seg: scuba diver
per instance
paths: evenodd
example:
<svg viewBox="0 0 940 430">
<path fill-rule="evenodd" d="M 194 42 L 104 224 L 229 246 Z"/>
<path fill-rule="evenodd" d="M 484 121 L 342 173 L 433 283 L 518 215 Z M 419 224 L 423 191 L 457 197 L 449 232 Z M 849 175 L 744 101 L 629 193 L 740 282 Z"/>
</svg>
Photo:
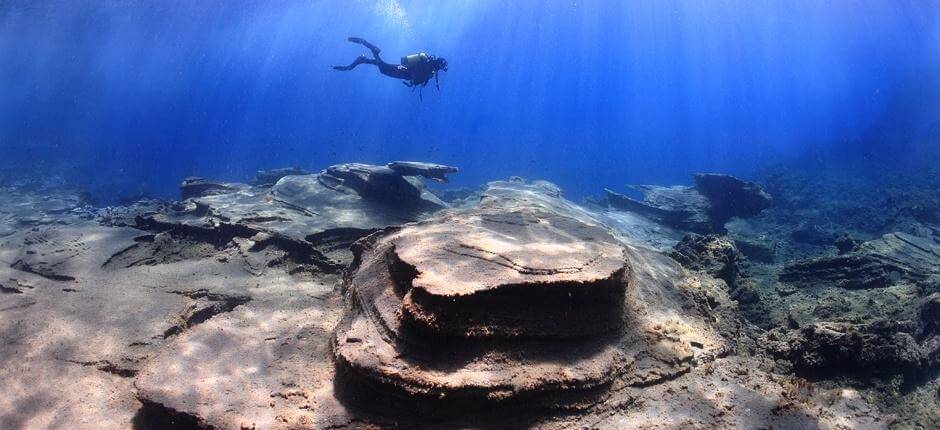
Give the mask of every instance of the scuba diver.
<svg viewBox="0 0 940 430">
<path fill-rule="evenodd" d="M 436 86 L 439 92 L 439 71 L 448 71 L 448 64 L 445 59 L 424 53 L 413 54 L 401 58 L 401 64 L 396 65 L 384 62 L 379 56 L 381 49 L 361 38 L 349 37 L 348 41 L 363 45 L 371 51 L 373 58 L 369 59 L 364 55 L 360 55 L 349 66 L 333 66 L 333 69 L 340 71 L 349 71 L 361 64 L 368 64 L 377 65 L 381 74 L 394 78 L 404 80 L 403 84 L 413 89 L 426 86 L 430 79 L 434 77 Z"/>
</svg>

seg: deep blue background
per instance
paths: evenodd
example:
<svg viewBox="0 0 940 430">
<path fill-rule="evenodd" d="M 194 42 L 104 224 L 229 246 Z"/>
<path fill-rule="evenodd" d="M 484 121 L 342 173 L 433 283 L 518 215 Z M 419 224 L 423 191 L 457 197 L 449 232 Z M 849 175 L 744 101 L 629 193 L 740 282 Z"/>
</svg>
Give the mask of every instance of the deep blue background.
<svg viewBox="0 0 940 430">
<path fill-rule="evenodd" d="M 139 191 L 175 197 L 177 182 L 187 174 L 242 181 L 258 169 L 291 165 L 315 169 L 346 161 L 378 162 L 412 158 L 461 166 L 456 185 L 471 185 L 512 175 L 550 179 L 578 197 L 633 183 L 685 183 L 692 171 L 723 171 L 746 175 L 772 163 L 829 165 L 849 159 L 899 164 L 930 160 L 940 134 L 940 8 L 927 1 L 513 1 L 447 1 L 369 0 L 241 2 L 208 0 L 148 1 L 0 1 L 0 174 L 60 174 L 104 200 Z M 345 64 L 366 50 L 344 40 L 354 34 L 380 45 L 387 62 L 421 50 L 447 57 L 451 69 L 441 77 L 442 92 L 426 87 L 423 101 L 399 83 L 366 66 L 345 74 L 329 69 L 331 64 Z"/>
</svg>

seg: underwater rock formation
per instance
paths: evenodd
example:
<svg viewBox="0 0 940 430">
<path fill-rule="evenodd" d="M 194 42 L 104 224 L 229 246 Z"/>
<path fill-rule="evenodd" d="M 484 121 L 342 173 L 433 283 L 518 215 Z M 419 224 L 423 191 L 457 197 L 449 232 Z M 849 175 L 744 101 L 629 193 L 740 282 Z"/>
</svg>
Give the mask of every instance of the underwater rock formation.
<svg viewBox="0 0 940 430">
<path fill-rule="evenodd" d="M 347 311 L 335 334 L 333 349 L 339 368 L 349 382 L 365 392 L 360 397 L 387 399 L 378 413 L 398 419 L 416 409 L 436 417 L 485 405 L 513 404 L 517 413 L 534 408 L 584 407 L 610 394 L 613 387 L 643 387 L 662 383 L 727 353 L 731 348 L 713 321 L 731 322 L 731 303 L 717 287 L 689 277 L 675 262 L 661 254 L 620 240 L 555 193 L 557 188 L 548 183 L 494 182 L 489 185 L 477 207 L 442 214 L 419 223 L 378 233 L 356 243 L 356 259 L 347 286 Z"/>
<path fill-rule="evenodd" d="M 800 261 L 786 266 L 779 276 L 780 281 L 803 287 L 826 285 L 849 289 L 878 288 L 893 285 L 903 280 L 916 281 L 925 279 L 932 274 L 940 274 L 940 236 L 923 237 L 897 232 L 884 235 L 878 239 L 863 243 L 854 251 L 843 253 L 837 256 L 816 258 Z"/>
<path fill-rule="evenodd" d="M 196 197 L 202 197 L 223 194 L 229 194 L 236 191 L 237 187 L 230 184 L 212 181 L 199 177 L 186 177 L 180 185 L 180 198 L 184 200 Z"/>
<path fill-rule="evenodd" d="M 701 270 L 715 277 L 723 280 L 730 285 L 734 285 L 736 279 L 740 273 L 738 265 L 742 258 L 733 241 L 727 238 L 715 235 L 699 235 L 694 233 L 685 236 L 675 247 L 674 251 L 669 254 L 685 267 L 691 270 Z"/>
<path fill-rule="evenodd" d="M 563 198 L 561 188 L 545 181 L 497 181 L 447 211 L 410 176 L 402 176 L 415 192 L 381 166 L 348 165 L 316 174 L 283 176 L 271 185 L 224 184 L 230 191 L 171 202 L 144 200 L 105 209 L 63 204 L 40 214 L 22 208 L 70 199 L 9 192 L 0 210 L 0 223 L 12 232 L 0 238 L 0 308 L 5 324 L 0 333 L 0 378 L 6 398 L 0 405 L 0 428 L 55 427 L 61 423 L 80 428 L 325 428 L 414 427 L 563 428 L 801 428 L 845 426 L 881 428 L 889 421 L 853 390 L 822 388 L 792 376 L 768 373 L 774 362 L 748 354 L 757 338 L 719 276 L 735 272 L 740 285 L 747 275 L 727 237 L 690 236 L 675 248 L 688 270 L 662 251 L 678 243 L 681 233 L 633 213 L 580 206 Z M 923 323 L 911 332 L 924 358 L 937 341 L 936 326 Z M 382 185 L 417 200 L 386 202 L 369 195 Z M 922 321 L 932 321 L 937 308 L 934 298 L 921 304 Z"/>
<path fill-rule="evenodd" d="M 645 195 L 642 202 L 610 190 L 606 190 L 609 205 L 614 208 L 634 212 L 673 227 L 702 234 L 713 233 L 723 233 L 725 223 L 733 217 L 752 217 L 772 205 L 772 198 L 757 184 L 740 180 L 729 175 L 700 173 L 694 175 L 694 187 L 680 186 L 667 187 L 648 185 L 631 186 Z"/>
<path fill-rule="evenodd" d="M 703 272 L 717 279 L 724 281 L 730 298 L 737 301 L 742 306 L 741 310 L 746 314 L 762 314 L 764 311 L 751 280 L 747 278 L 741 267 L 745 260 L 744 256 L 738 250 L 734 241 L 726 237 L 712 234 L 708 235 L 701 235 L 690 233 L 677 243 L 669 254 L 684 267 L 690 270 Z"/>
<path fill-rule="evenodd" d="M 307 175 L 313 173 L 299 168 L 292 167 L 288 168 L 281 168 L 266 170 L 259 170 L 255 175 L 251 182 L 251 185 L 265 187 L 269 187 L 274 185 L 282 178 L 286 176 L 296 176 Z"/>
<path fill-rule="evenodd" d="M 786 333 L 780 330 L 774 330 L 768 333 L 768 340 L 774 353 L 791 361 L 796 371 L 811 375 L 834 374 L 862 374 L 870 377 L 896 374 L 909 375 L 916 380 L 918 375 L 940 364 L 940 332 L 938 323 L 940 315 L 940 294 L 935 293 L 923 299 L 919 305 L 914 320 L 877 320 L 861 323 L 839 322 L 816 322 Z"/>
<path fill-rule="evenodd" d="M 425 218 L 435 211 L 448 205 L 426 190 L 418 177 L 402 175 L 388 167 L 353 163 L 332 166 L 317 174 L 282 176 L 273 186 L 255 186 L 233 183 L 218 183 L 198 178 L 190 178 L 183 182 L 181 190 L 185 200 L 171 210 L 141 214 L 135 225 L 150 230 L 164 231 L 173 230 L 213 237 L 224 243 L 234 236 L 248 239 L 257 236 L 261 248 L 272 242 L 283 242 L 285 246 L 307 254 L 312 263 L 336 271 L 345 263 L 333 261 L 323 254 L 323 247 L 333 249 L 340 248 L 379 228 Z M 453 172 L 456 168 L 427 164 L 428 176 L 437 177 L 444 171 Z M 417 175 L 425 172 L 414 166 L 409 172 Z"/>
<path fill-rule="evenodd" d="M 349 287 L 353 308 L 337 330 L 334 351 L 339 366 L 357 378 L 365 379 L 389 393 L 431 401 L 444 398 L 452 402 L 499 401 L 537 394 L 586 390 L 608 384 L 633 361 L 622 355 L 605 334 L 620 328 L 624 293 L 631 279 L 620 247 L 601 229 L 544 212 L 531 211 L 511 213 L 462 213 L 435 219 L 358 245 L 357 258 L 359 262 Z"/>
<path fill-rule="evenodd" d="M 865 374 L 869 376 L 911 373 L 924 370 L 928 363 L 927 355 L 921 345 L 915 340 L 916 323 L 909 321 L 893 321 L 881 320 L 876 322 L 859 324 L 836 322 L 824 322 L 814 323 L 782 335 L 778 332 L 771 332 L 769 343 L 783 341 L 785 345 L 774 352 L 780 356 L 789 359 L 798 373 L 816 376 L 827 374 Z"/>
<path fill-rule="evenodd" d="M 398 161 L 387 164 L 387 167 L 403 176 L 419 176 L 440 182 L 448 182 L 446 175 L 459 172 L 456 167 L 432 163 L 408 161 Z"/>
</svg>

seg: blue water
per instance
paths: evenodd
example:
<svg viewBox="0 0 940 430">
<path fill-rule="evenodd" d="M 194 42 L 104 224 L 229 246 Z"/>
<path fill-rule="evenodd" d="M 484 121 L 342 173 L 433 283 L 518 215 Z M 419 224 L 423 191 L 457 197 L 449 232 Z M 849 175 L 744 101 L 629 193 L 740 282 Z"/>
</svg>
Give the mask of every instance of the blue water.
<svg viewBox="0 0 940 430">
<path fill-rule="evenodd" d="M 136 191 L 173 198 L 179 179 L 189 175 L 243 181 L 257 169 L 288 166 L 316 169 L 346 161 L 381 163 L 402 158 L 459 165 L 454 185 L 472 185 L 513 175 L 552 180 L 575 198 L 632 183 L 686 183 L 692 171 L 718 171 L 754 176 L 767 165 L 824 166 L 848 160 L 901 164 L 929 160 L 940 132 L 940 5 L 929 1 L 496 1 L 339 0 L 335 1 L 0 1 L 0 168 L 12 175 L 59 175 L 105 201 Z M 448 58 L 450 70 L 442 75 L 440 93 L 429 84 L 422 97 L 366 65 L 346 74 L 330 69 L 367 51 L 344 40 L 359 35 L 380 46 L 387 62 L 421 50 Z"/>
</svg>

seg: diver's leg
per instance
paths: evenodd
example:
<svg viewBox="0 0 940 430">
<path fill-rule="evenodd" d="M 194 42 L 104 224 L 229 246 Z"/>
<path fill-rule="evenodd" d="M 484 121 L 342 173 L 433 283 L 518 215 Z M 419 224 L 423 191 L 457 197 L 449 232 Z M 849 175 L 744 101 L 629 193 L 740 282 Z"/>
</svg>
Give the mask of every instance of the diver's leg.
<svg viewBox="0 0 940 430">
<path fill-rule="evenodd" d="M 382 74 L 393 78 L 406 80 L 410 79 L 407 69 L 399 65 L 396 65 L 383 62 L 379 60 L 373 60 L 379 69 Z"/>
<path fill-rule="evenodd" d="M 333 70 L 337 70 L 345 72 L 345 71 L 355 69 L 359 65 L 363 63 L 369 63 L 373 61 L 369 59 L 364 55 L 360 55 L 351 63 L 347 66 L 333 66 Z"/>
<path fill-rule="evenodd" d="M 349 37 L 348 40 L 353 43 L 357 43 L 362 45 L 368 48 L 372 53 L 373 57 L 377 60 L 381 61 L 379 56 L 381 49 L 362 38 L 354 37 Z"/>
</svg>

